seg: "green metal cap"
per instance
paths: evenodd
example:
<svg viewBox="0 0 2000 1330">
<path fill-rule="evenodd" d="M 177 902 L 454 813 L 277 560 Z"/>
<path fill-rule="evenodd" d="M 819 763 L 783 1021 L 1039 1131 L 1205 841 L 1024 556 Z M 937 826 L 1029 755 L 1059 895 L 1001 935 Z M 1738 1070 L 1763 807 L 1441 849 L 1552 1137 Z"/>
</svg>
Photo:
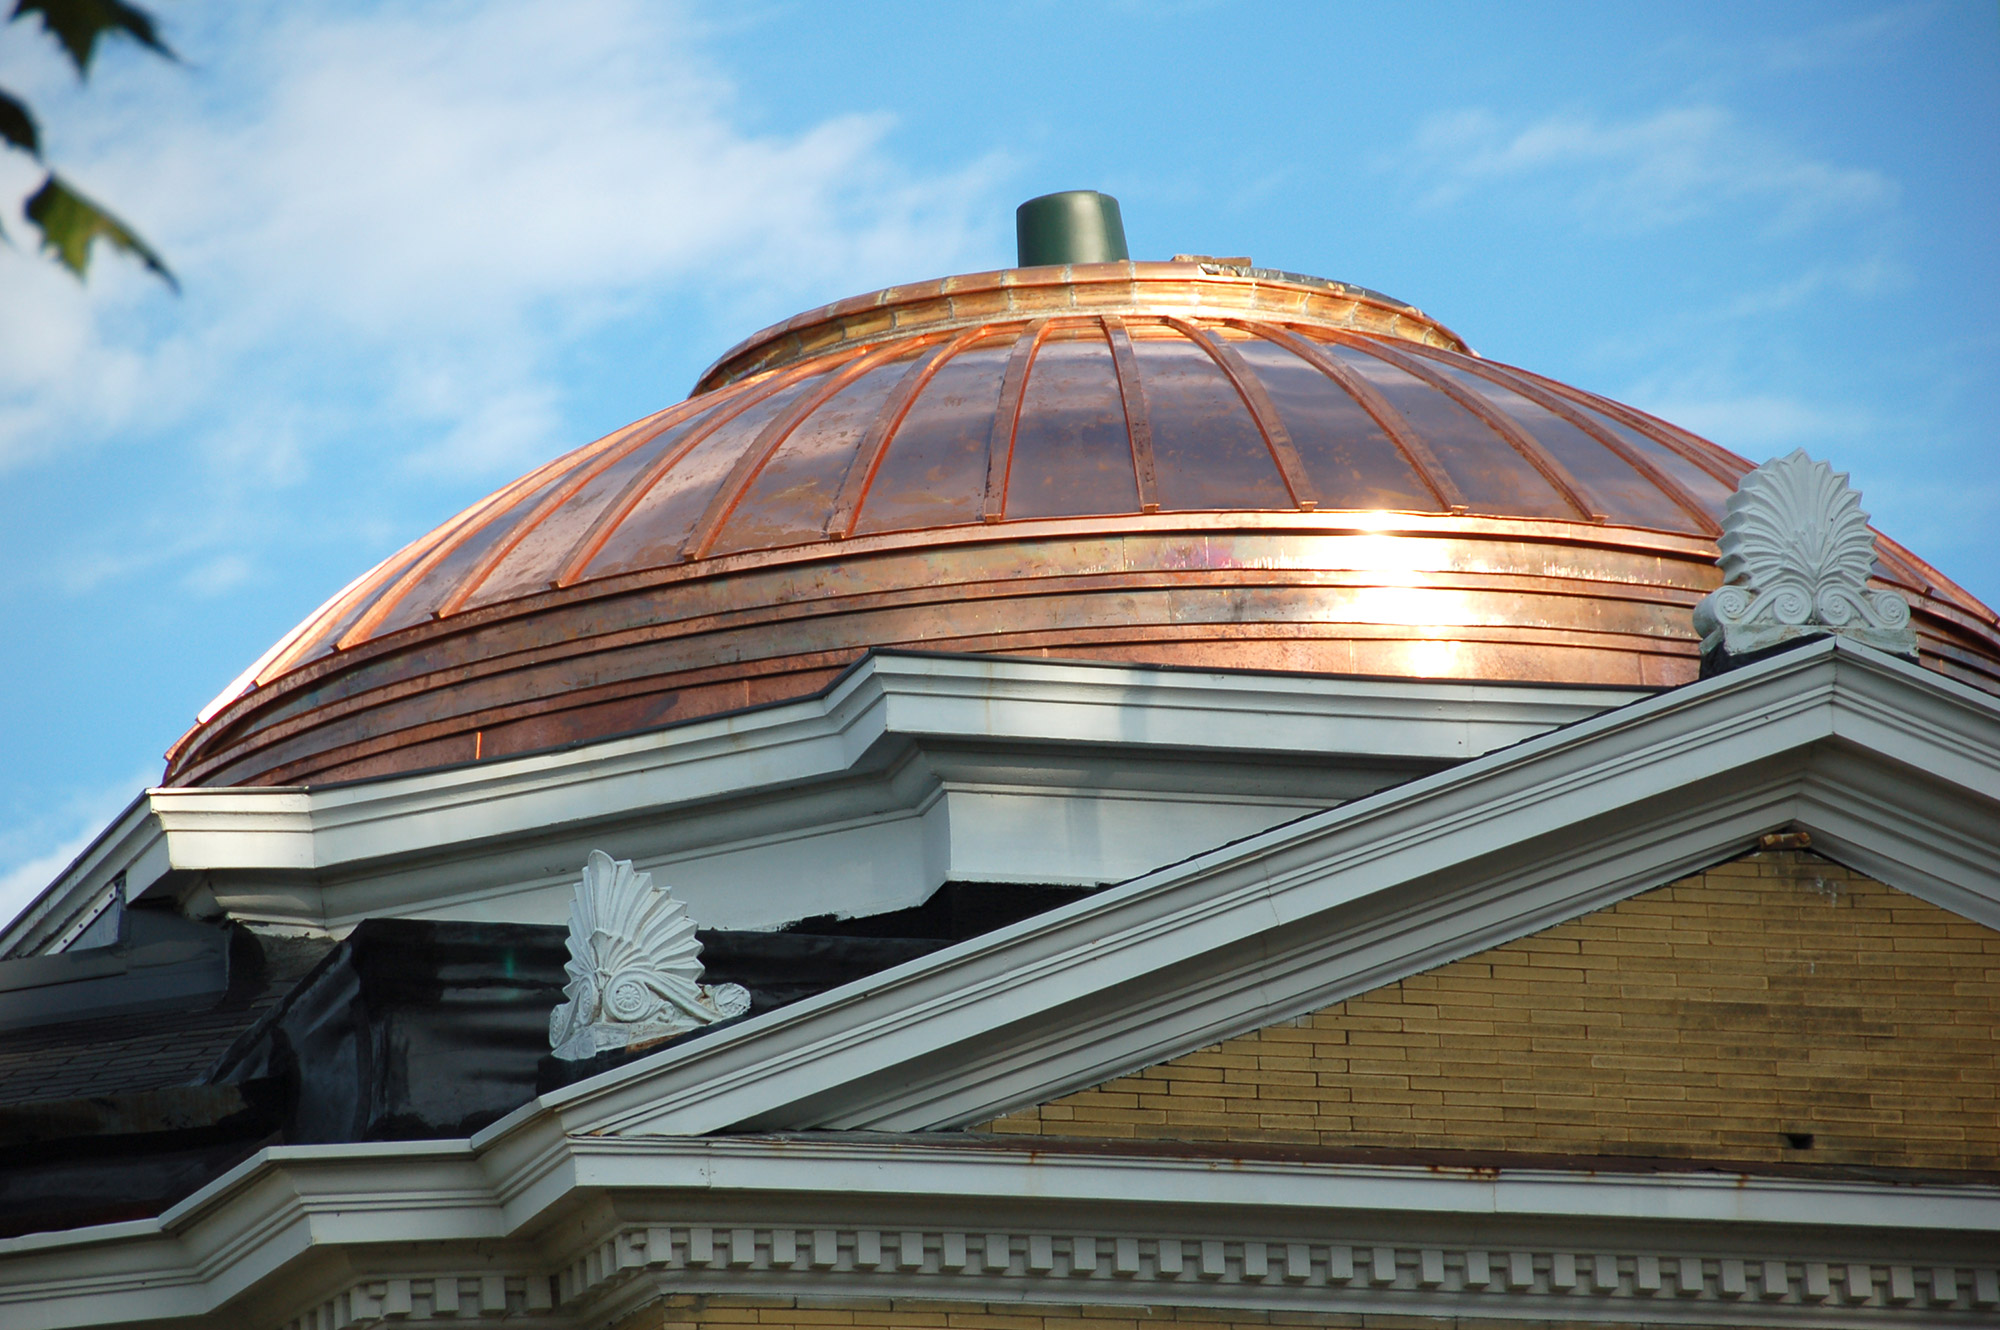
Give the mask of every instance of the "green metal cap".
<svg viewBox="0 0 2000 1330">
<path fill-rule="evenodd" d="M 1129 256 L 1118 201 L 1109 195 L 1089 190 L 1072 190 L 1041 196 L 1025 202 L 1017 208 L 1018 265 L 1023 267 L 1128 260 Z"/>
</svg>

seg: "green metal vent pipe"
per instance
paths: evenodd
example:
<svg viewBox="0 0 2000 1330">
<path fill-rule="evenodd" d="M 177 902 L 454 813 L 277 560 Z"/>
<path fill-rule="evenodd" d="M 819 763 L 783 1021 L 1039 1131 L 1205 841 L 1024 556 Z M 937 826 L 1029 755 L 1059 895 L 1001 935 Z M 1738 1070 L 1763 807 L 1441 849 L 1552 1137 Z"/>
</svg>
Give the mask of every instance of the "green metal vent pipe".
<svg viewBox="0 0 2000 1330">
<path fill-rule="evenodd" d="M 1129 256 L 1118 201 L 1110 196 L 1093 190 L 1070 190 L 1037 197 L 1020 205 L 1017 210 L 1018 265 L 1023 267 L 1128 260 Z"/>
</svg>

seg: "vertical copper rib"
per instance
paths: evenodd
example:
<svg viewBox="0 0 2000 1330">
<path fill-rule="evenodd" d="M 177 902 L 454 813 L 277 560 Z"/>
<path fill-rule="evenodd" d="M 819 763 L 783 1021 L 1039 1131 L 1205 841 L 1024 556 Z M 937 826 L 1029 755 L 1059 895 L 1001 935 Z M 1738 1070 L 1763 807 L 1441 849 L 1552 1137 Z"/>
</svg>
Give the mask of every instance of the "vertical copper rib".
<svg viewBox="0 0 2000 1330">
<path fill-rule="evenodd" d="M 1259 429 L 1296 507 L 1303 511 L 1313 511 L 1317 506 L 1317 499 L 1306 470 L 1267 391 L 1235 348 L 1185 320 L 1168 317 L 1166 322 L 1206 352 L 1231 381 Z"/>
<path fill-rule="evenodd" d="M 1469 506 L 1451 476 L 1421 436 L 1375 386 L 1312 342 L 1283 328 L 1246 322 L 1236 325 L 1283 346 L 1335 382 L 1375 421 L 1423 484 L 1429 489 L 1443 512 L 1466 512 Z"/>
<path fill-rule="evenodd" d="M 1722 532 L 1703 504 L 1675 478 L 1572 403 L 1524 377 L 1492 362 L 1462 357 L 1449 357 L 1423 345 L 1413 344 L 1408 350 L 1431 360 L 1446 363 L 1515 392 L 1555 414 L 1616 455 L 1667 496 L 1693 519 L 1702 533 L 1714 538 Z"/>
<path fill-rule="evenodd" d="M 616 440 L 587 465 L 573 471 L 567 479 L 544 496 L 527 516 L 516 522 L 506 537 L 495 542 L 434 612 L 441 619 L 458 611 L 511 552 L 535 529 L 601 473 L 659 435 L 689 413 L 678 406 L 651 415 L 612 436 Z"/>
<path fill-rule="evenodd" d="M 1100 318 L 1113 355 L 1126 418 L 1141 511 L 1148 514 L 1158 512 L 1156 470 L 1149 415 L 1129 334 L 1122 319 L 1113 313 Z"/>
<path fill-rule="evenodd" d="M 683 544 L 680 557 L 683 562 L 707 557 L 727 520 L 778 448 L 809 414 L 876 364 L 907 351 L 906 343 L 891 342 L 850 358 L 844 365 L 829 370 L 816 388 L 804 393 L 770 421 L 737 460 L 720 483 Z"/>
<path fill-rule="evenodd" d="M 1439 391 L 1484 423 L 1534 466 L 1570 506 L 1586 520 L 1602 522 L 1605 516 L 1594 507 L 1579 481 L 1533 437 L 1481 395 L 1471 391 L 1426 364 L 1367 339 L 1350 334 L 1334 332 L 1336 339 L 1396 367 Z"/>
<path fill-rule="evenodd" d="M 719 405 L 670 449 L 649 463 L 599 512 L 551 583 L 555 588 L 566 587 L 579 578 L 616 529 L 652 488 L 700 442 L 753 406 L 800 379 L 798 373 L 777 373 L 730 402 Z"/>
<path fill-rule="evenodd" d="M 315 641 L 325 645 L 319 637 L 320 627 L 337 622 L 341 614 L 365 598 L 372 591 L 412 565 L 408 562 L 397 562 L 407 547 L 382 561 L 367 574 L 351 583 L 316 613 L 310 626 L 298 632 L 284 650 L 276 653 L 252 683 L 258 686 L 288 669 Z M 457 527 L 448 523 L 445 528 L 430 533 L 427 540 L 413 543 L 421 546 L 412 557 L 411 563 Z M 341 641 L 330 644 L 333 649 L 339 649 Z"/>
<path fill-rule="evenodd" d="M 1909 559 L 1898 556 L 1897 552 L 1878 537 L 1875 548 L 1876 558 L 1884 567 L 1903 579 L 1906 584 L 1926 595 L 1941 599 L 1940 588 L 1933 585 L 1923 576 Z"/>
<path fill-rule="evenodd" d="M 981 519 L 989 524 L 1004 519 L 1007 488 L 1019 415 L 1031 362 L 1050 325 L 1050 320 L 1040 320 L 1021 332 L 1005 368 L 997 408 L 989 434 L 986 485 Z"/>
<path fill-rule="evenodd" d="M 243 692 L 252 691 L 283 670 L 307 642 L 314 640 L 321 627 L 352 603 L 353 598 L 365 589 L 380 585 L 389 575 L 389 566 L 397 557 L 393 555 L 353 579 L 325 602 L 304 622 L 284 638 L 250 678 L 249 685 Z M 178 740 L 174 749 L 169 750 L 169 760 L 180 745 Z"/>
<path fill-rule="evenodd" d="M 965 331 L 929 355 L 918 357 L 907 369 L 878 412 L 847 471 L 828 518 L 824 531 L 831 539 L 847 539 L 851 534 L 892 438 L 925 386 L 952 357 L 993 330 L 990 325 L 982 325 Z"/>
<path fill-rule="evenodd" d="M 1536 382 L 1548 390 L 1590 409 L 1612 417 L 1677 453 L 1718 480 L 1733 487 L 1752 466 L 1664 421 L 1620 403 L 1596 396 L 1531 371 L 1515 368 L 1513 372 Z"/>
<path fill-rule="evenodd" d="M 403 573 L 335 643 L 335 649 L 344 649 L 367 638 L 392 612 L 423 577 L 486 525 L 485 519 L 511 505 L 521 494 L 531 492 L 553 473 L 611 445 L 612 437 L 549 461 L 470 508 L 424 554 L 406 568 Z"/>
</svg>

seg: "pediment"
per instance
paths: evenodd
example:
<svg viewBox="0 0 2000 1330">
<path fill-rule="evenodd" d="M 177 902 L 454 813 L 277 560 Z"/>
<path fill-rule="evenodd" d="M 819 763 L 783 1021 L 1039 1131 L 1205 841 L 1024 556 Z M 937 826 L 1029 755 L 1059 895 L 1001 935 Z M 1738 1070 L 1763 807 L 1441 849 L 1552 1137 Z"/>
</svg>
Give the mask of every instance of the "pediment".
<svg viewBox="0 0 2000 1330">
<path fill-rule="evenodd" d="M 1795 1164 L 1990 1171 L 2000 1167 L 2000 986 L 1989 977 L 2000 958 L 2000 934 L 1813 853 L 1796 832 L 1752 852 L 1535 933 L 981 1125 L 977 1131 L 1040 1142 L 1222 1142 L 1236 1148 L 1297 1146 L 1462 1160 L 1470 1152 L 1501 1156 L 1674 1159 L 1748 1166 Z"/>
<path fill-rule="evenodd" d="M 985 1122 L 1578 918 L 1751 849 L 1763 834 L 1799 826 L 1834 860 L 1987 928 L 2000 922 L 2000 707 L 1991 698 L 1889 657 L 1842 642 L 1822 642 L 1595 717 L 1433 776 L 1252 836 L 1069 906 L 650 1057 L 543 1099 L 568 1132 L 630 1136 L 808 1129 L 941 1130 Z M 478 1138 L 493 1142 L 538 1111 L 533 1105 Z"/>
</svg>

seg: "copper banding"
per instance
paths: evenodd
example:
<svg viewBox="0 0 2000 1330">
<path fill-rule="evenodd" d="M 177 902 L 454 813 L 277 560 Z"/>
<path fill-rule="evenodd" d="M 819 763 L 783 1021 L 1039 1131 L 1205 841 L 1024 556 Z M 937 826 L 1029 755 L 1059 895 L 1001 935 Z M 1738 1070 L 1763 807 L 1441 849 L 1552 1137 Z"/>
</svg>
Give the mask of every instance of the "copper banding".
<svg viewBox="0 0 2000 1330">
<path fill-rule="evenodd" d="M 1158 512 L 1157 481 L 1150 421 L 1132 343 L 1124 322 L 1116 315 L 1103 315 L 1101 321 L 1112 351 L 1126 419 L 1141 513 Z"/>
<path fill-rule="evenodd" d="M 1169 317 L 1166 322 L 1209 354 L 1235 387 L 1259 428 L 1295 506 L 1302 511 L 1312 511 L 1319 505 L 1303 464 L 1281 419 L 1264 386 L 1238 351 L 1219 338 L 1181 319 Z"/>
</svg>

